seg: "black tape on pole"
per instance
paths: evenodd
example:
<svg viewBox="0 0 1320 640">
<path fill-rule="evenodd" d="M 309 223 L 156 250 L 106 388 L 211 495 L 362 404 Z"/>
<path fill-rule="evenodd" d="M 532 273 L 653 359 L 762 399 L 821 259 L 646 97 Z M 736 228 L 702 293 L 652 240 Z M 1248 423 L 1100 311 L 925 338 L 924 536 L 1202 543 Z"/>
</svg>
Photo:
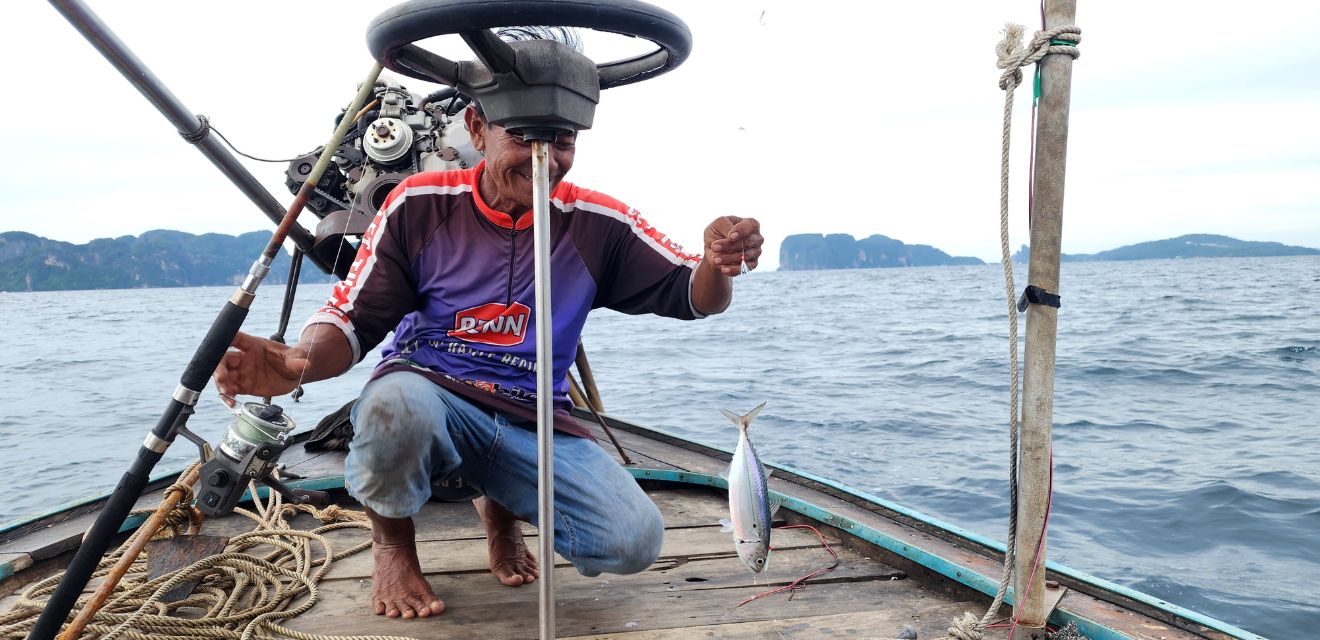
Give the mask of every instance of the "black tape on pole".
<svg viewBox="0 0 1320 640">
<path fill-rule="evenodd" d="M 1035 285 L 1028 285 L 1023 292 L 1017 304 L 1017 308 L 1020 313 L 1025 311 L 1030 304 L 1040 304 L 1058 309 L 1061 305 L 1061 297 L 1057 294 L 1050 293 L 1044 289 Z"/>
</svg>

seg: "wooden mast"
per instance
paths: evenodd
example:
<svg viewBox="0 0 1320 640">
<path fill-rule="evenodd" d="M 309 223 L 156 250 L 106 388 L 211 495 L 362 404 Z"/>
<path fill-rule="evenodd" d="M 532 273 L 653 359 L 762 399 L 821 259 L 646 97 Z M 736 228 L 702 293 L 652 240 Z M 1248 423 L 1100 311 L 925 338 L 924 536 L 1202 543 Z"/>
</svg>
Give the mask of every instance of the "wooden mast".
<svg viewBox="0 0 1320 640">
<path fill-rule="evenodd" d="M 1016 638 L 1044 639 L 1044 624 L 1049 613 L 1045 605 L 1045 572 L 1046 550 L 1044 526 L 1050 501 L 1053 395 L 1058 308 L 1045 304 L 1031 304 L 1026 311 L 1026 338 L 1023 390 L 1021 449 L 1019 473 L 1020 497 L 1018 506 L 1014 579 Z M 1072 64 L 1072 56 L 1051 54 L 1039 61 L 1040 89 L 1035 151 L 1034 188 L 1031 212 L 1029 283 L 1051 294 L 1059 294 L 1059 270 Z M 1076 0 L 1045 0 L 1045 30 L 1075 24 Z"/>
</svg>

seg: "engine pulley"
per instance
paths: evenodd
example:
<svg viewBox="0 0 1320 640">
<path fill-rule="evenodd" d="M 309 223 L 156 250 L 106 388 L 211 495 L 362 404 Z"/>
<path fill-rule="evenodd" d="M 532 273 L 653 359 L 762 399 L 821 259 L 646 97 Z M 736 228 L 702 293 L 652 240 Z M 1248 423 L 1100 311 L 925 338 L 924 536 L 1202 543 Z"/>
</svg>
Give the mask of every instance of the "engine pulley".
<svg viewBox="0 0 1320 640">
<path fill-rule="evenodd" d="M 406 156 L 411 150 L 414 139 L 413 128 L 398 118 L 379 118 L 369 125 L 367 133 L 363 138 L 363 144 L 366 154 L 373 160 L 382 164 L 393 164 Z"/>
</svg>

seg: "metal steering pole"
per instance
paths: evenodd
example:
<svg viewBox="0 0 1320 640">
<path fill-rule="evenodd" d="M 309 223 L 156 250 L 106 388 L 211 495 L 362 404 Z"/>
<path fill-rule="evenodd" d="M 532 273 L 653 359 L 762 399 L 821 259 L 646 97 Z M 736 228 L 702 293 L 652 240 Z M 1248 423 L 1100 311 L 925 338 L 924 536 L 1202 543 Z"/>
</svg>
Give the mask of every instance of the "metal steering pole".
<svg viewBox="0 0 1320 640">
<path fill-rule="evenodd" d="M 1019 476 L 1020 497 L 1017 515 L 1014 616 L 1017 624 L 1013 637 L 1044 640 L 1048 611 L 1045 605 L 1046 524 L 1051 496 L 1053 395 L 1058 308 L 1045 304 L 1029 304 L 1026 313 L 1026 335 Z M 1051 54 L 1039 61 L 1040 94 L 1035 148 L 1034 189 L 1031 213 L 1029 283 L 1049 294 L 1058 294 L 1062 220 L 1073 57 Z M 1075 24 L 1076 0 L 1046 0 L 1045 30 Z"/>
<path fill-rule="evenodd" d="M 549 640 L 555 638 L 554 549 L 553 399 L 554 391 L 553 323 L 551 294 L 548 141 L 542 136 L 532 140 L 533 231 L 534 257 L 537 394 L 536 398 L 538 445 L 538 517 L 539 553 L 542 569 L 539 586 L 540 639 Z"/>
</svg>

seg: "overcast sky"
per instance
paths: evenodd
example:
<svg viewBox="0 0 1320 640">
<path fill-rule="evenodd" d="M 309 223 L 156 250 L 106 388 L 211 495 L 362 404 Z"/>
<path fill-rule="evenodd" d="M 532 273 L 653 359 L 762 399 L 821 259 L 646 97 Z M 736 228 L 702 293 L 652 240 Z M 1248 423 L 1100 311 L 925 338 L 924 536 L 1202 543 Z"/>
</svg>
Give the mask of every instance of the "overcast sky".
<svg viewBox="0 0 1320 640">
<path fill-rule="evenodd" d="M 880 234 L 989 260 L 998 259 L 998 169 L 1002 99 L 993 49 L 1007 20 L 1039 28 L 1039 6 L 1029 1 L 904 2 L 673 0 L 661 3 L 690 24 L 696 45 L 688 62 L 665 77 L 603 93 L 594 129 L 582 135 L 571 181 L 621 198 L 691 249 L 699 248 L 701 229 L 717 214 L 751 215 L 761 220 L 768 241 L 766 267 L 776 266 L 780 238 L 797 232 Z M 1074 74 L 1063 242 L 1065 252 L 1093 252 L 1125 244 L 1202 231 L 1320 248 L 1320 2 L 1275 2 L 1237 11 L 1190 1 L 1080 0 L 1077 21 L 1085 32 Z M 78 243 L 161 228 L 232 234 L 273 227 L 46 3 L 33 0 L 5 5 L 8 33 L 0 44 L 11 86 L 0 106 L 0 227 Z M 309 1 L 198 1 L 89 3 L 192 111 L 205 114 L 243 150 L 262 157 L 292 157 L 322 144 L 371 63 L 363 41 L 367 22 L 391 3 Z M 1013 245 L 1025 243 L 1029 91 L 1020 91 L 1014 127 Z M 292 199 L 281 182 L 285 165 L 247 164 L 284 204 Z M 588 56 L 619 44 L 588 39 Z M 405 79 L 408 88 L 424 94 L 435 87 Z"/>
</svg>

